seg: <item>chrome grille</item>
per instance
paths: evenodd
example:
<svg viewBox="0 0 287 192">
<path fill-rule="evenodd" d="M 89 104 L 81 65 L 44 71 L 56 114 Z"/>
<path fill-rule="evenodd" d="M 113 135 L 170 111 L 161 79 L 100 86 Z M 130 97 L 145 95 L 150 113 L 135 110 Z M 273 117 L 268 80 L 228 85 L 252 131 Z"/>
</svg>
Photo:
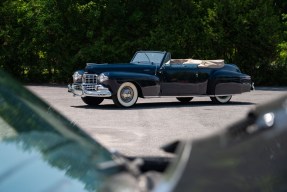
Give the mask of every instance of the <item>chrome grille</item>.
<svg viewBox="0 0 287 192">
<path fill-rule="evenodd" d="M 83 83 L 92 83 L 97 84 L 97 76 L 99 75 L 93 74 L 84 74 L 83 77 Z"/>
<path fill-rule="evenodd" d="M 84 84 L 82 85 L 84 90 L 89 91 L 95 91 L 96 89 L 95 88 L 95 84 Z"/>
</svg>

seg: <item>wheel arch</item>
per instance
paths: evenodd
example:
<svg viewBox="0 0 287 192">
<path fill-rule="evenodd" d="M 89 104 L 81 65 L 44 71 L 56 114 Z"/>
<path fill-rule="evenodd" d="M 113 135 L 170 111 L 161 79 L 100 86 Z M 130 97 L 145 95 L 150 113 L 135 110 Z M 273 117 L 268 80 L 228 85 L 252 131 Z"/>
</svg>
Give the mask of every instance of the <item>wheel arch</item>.
<svg viewBox="0 0 287 192">
<path fill-rule="evenodd" d="M 158 96 L 160 92 L 160 86 L 159 81 L 160 81 L 158 77 L 154 75 L 145 74 L 141 73 L 119 72 L 108 72 L 107 75 L 109 76 L 109 80 L 104 83 L 107 87 L 111 88 L 113 95 L 117 91 L 121 84 L 126 83 L 124 82 L 129 82 L 133 83 L 136 87 L 138 91 L 139 97 L 152 96 Z"/>
<path fill-rule="evenodd" d="M 138 96 L 142 98 L 144 97 L 141 86 L 140 85 L 137 81 L 131 80 L 133 81 L 127 81 L 133 83 L 136 87 L 138 92 Z"/>
</svg>

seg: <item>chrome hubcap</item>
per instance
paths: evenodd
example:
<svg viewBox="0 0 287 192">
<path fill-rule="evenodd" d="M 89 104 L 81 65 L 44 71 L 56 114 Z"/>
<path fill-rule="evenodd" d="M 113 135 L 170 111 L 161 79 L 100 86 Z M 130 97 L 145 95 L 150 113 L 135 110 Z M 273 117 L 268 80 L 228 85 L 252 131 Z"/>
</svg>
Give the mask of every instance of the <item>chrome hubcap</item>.
<svg viewBox="0 0 287 192">
<path fill-rule="evenodd" d="M 124 101 L 126 103 L 130 102 L 133 98 L 134 97 L 134 93 L 133 90 L 129 87 L 125 87 L 121 90 L 120 94 L 122 101 Z"/>
</svg>

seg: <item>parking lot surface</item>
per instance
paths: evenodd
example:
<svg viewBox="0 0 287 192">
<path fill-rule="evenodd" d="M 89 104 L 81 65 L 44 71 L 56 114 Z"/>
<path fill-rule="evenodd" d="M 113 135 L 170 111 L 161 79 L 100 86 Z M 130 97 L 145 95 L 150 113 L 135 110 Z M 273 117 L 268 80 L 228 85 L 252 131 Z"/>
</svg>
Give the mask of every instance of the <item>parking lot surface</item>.
<svg viewBox="0 0 287 192">
<path fill-rule="evenodd" d="M 132 109 L 124 109 L 116 107 L 111 100 L 106 100 L 97 107 L 90 107 L 83 103 L 80 97 L 73 97 L 64 86 L 25 86 L 73 122 L 78 125 L 94 138 L 109 149 L 114 149 L 126 155 L 133 156 L 166 156 L 169 155 L 160 150 L 161 146 L 175 140 L 192 139 L 198 139 L 223 130 L 227 126 L 245 117 L 246 113 L 257 105 L 266 102 L 270 101 L 287 93 L 287 88 L 274 88 L 262 87 L 252 92 L 233 96 L 230 103 L 223 105 L 211 104 L 209 97 L 194 98 L 189 104 L 182 104 L 174 98 L 167 98 L 139 99 L 137 104 Z"/>
</svg>

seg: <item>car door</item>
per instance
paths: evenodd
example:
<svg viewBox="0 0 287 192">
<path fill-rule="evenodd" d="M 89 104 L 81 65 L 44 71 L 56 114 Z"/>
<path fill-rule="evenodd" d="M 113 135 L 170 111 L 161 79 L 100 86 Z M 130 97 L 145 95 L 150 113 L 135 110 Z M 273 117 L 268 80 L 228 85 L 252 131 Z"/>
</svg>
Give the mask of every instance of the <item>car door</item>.
<svg viewBox="0 0 287 192">
<path fill-rule="evenodd" d="M 195 95 L 199 94 L 197 82 L 198 74 L 198 69 L 196 64 L 164 64 L 159 71 L 160 82 L 161 90 L 161 96 L 182 96 Z"/>
<path fill-rule="evenodd" d="M 200 95 L 206 95 L 207 93 L 207 86 L 210 75 L 213 71 L 215 71 L 214 69 L 206 68 L 197 68 L 196 77 L 197 94 Z"/>
</svg>

